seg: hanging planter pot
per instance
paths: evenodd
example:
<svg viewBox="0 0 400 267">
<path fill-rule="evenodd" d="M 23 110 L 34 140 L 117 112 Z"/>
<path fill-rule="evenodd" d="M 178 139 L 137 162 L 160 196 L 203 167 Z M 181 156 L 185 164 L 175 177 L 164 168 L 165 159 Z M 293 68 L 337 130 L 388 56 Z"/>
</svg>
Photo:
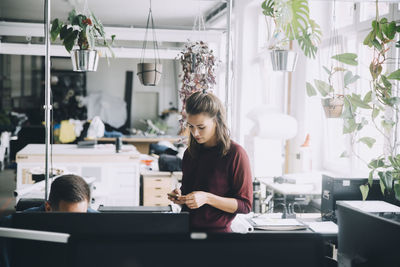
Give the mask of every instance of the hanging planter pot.
<svg viewBox="0 0 400 267">
<path fill-rule="evenodd" d="M 160 80 L 162 73 L 162 65 L 160 60 L 158 48 L 158 44 L 156 38 L 154 22 L 152 14 L 151 5 L 151 0 L 150 1 L 150 6 L 148 15 L 146 28 L 141 57 L 140 63 L 138 63 L 137 68 L 137 74 L 140 81 L 144 86 L 156 86 Z M 154 58 L 152 63 L 145 63 L 144 61 L 147 43 L 147 39 L 148 31 L 151 26 L 153 37 L 153 44 Z"/>
<path fill-rule="evenodd" d="M 81 50 L 77 49 L 71 51 L 71 57 L 73 69 L 73 71 L 82 72 L 87 72 L 96 71 L 97 69 L 99 58 L 98 52 L 95 50 Z"/>
<path fill-rule="evenodd" d="M 344 101 L 344 97 L 345 96 L 341 95 L 333 98 L 331 98 L 321 99 L 322 105 L 324 109 L 326 117 L 329 118 L 338 118 L 341 116 L 343 109 Z"/>
<path fill-rule="evenodd" d="M 297 63 L 297 52 L 296 52 L 289 50 L 271 50 L 270 52 L 271 60 L 274 72 L 275 71 L 283 71 L 290 72 L 294 71 L 295 68 Z"/>
<path fill-rule="evenodd" d="M 153 86 L 157 85 L 160 80 L 162 72 L 162 64 L 150 63 L 138 63 L 137 66 L 137 74 L 140 81 L 143 85 L 148 86 Z"/>
</svg>

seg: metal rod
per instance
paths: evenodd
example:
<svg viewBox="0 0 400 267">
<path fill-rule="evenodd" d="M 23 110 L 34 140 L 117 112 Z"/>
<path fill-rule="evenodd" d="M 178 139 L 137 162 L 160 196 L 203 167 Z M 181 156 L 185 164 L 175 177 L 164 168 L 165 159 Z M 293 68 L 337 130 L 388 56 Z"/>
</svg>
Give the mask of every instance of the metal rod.
<svg viewBox="0 0 400 267">
<path fill-rule="evenodd" d="M 50 108 L 51 110 L 50 101 L 50 43 L 50 37 L 49 33 L 50 25 L 50 0 L 45 0 L 45 30 L 44 28 L 45 36 L 46 53 L 45 56 L 45 103 L 44 107 L 45 111 L 45 130 L 46 128 L 45 137 L 45 195 L 45 200 L 48 201 L 48 194 L 49 170 L 50 134 Z"/>
<path fill-rule="evenodd" d="M 230 60 L 231 62 L 230 55 L 230 49 L 231 27 L 232 5 L 232 0 L 227 0 L 227 24 L 226 45 L 226 66 L 225 87 L 225 98 L 226 116 L 227 122 L 229 126 L 232 126 L 231 118 L 232 118 L 231 113 L 230 84 L 230 65 L 231 67 Z"/>
</svg>

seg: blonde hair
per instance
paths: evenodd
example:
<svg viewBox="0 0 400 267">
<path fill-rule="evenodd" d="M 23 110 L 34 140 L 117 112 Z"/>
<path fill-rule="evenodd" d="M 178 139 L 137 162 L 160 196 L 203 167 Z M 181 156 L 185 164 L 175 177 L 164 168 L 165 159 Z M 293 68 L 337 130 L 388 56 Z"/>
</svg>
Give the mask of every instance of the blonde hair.
<svg viewBox="0 0 400 267">
<path fill-rule="evenodd" d="M 227 126 L 226 119 L 225 109 L 220 100 L 214 94 L 210 93 L 203 93 L 201 90 L 192 94 L 187 100 L 185 109 L 187 114 L 194 115 L 204 113 L 215 120 L 216 125 L 217 145 L 219 152 L 221 156 L 225 156 L 228 152 L 230 148 L 231 143 L 229 130 Z M 190 154 L 195 158 L 201 146 L 190 133 L 189 138 L 189 143 L 188 150 Z"/>
</svg>

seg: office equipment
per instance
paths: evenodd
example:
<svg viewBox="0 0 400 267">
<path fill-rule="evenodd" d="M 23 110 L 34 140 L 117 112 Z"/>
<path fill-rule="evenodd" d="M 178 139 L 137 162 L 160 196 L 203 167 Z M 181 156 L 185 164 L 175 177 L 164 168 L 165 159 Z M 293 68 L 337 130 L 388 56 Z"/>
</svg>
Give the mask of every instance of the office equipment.
<svg viewBox="0 0 400 267">
<path fill-rule="evenodd" d="M 132 145 L 123 146 L 121 153 L 115 153 L 115 149 L 114 145 L 98 145 L 94 148 L 80 149 L 75 145 L 55 144 L 52 148 L 53 169 L 59 169 L 85 177 L 95 177 L 96 181 L 93 184 L 93 189 L 91 202 L 94 207 L 101 205 L 126 206 L 135 206 L 139 205 L 139 154 Z M 16 191 L 20 191 L 32 186 L 31 170 L 34 168 L 44 168 L 45 161 L 44 156 L 45 146 L 41 144 L 30 144 L 17 153 L 17 178 Z"/>
<path fill-rule="evenodd" d="M 400 221 L 393 220 L 386 218 L 390 215 L 395 218 L 397 213 L 400 217 L 400 208 L 396 206 L 381 201 L 368 203 L 372 201 L 339 201 L 337 204 L 337 213 L 339 230 L 338 241 L 338 262 L 340 267 L 374 266 L 399 267 L 398 250 L 398 245 L 400 234 Z"/>
<path fill-rule="evenodd" d="M 323 243 L 322 236 L 316 233 L 292 232 L 263 232 L 244 234 L 200 233 L 165 235 L 142 235 L 130 236 L 126 235 L 115 237 L 111 239 L 101 235 L 93 236 L 76 235 L 71 237 L 71 266 L 79 267 L 104 266 L 178 266 L 186 264 L 190 266 L 242 266 L 270 266 L 291 267 L 296 266 L 319 267 L 323 266 Z"/>
<path fill-rule="evenodd" d="M 362 196 L 359 186 L 368 183 L 368 178 L 352 177 L 348 177 L 328 175 L 324 174 L 322 177 L 322 184 L 321 207 L 321 215 L 324 220 L 331 220 L 336 221 L 335 211 L 336 209 L 336 201 L 341 200 L 362 200 Z M 378 200 L 382 199 L 382 194 L 380 190 L 379 181 L 378 179 L 374 179 L 372 188 L 370 189 L 367 200 Z"/>
<path fill-rule="evenodd" d="M 12 267 L 40 266 L 42 267 L 51 266 L 68 267 L 67 262 L 68 248 L 67 243 L 70 237 L 70 234 L 45 231 L 41 231 L 0 227 L 0 249 L 2 248 L 0 255 L 0 263 L 4 262 L 6 256 Z"/>
<path fill-rule="evenodd" d="M 97 144 L 97 140 L 81 140 L 83 141 L 78 141 L 77 145 L 79 149 L 80 148 L 94 148 Z"/>
<path fill-rule="evenodd" d="M 60 232 L 74 234 L 97 234 L 102 233 L 110 235 L 121 234 L 154 234 L 177 233 L 189 233 L 189 218 L 188 213 L 162 213 L 140 212 L 128 213 L 130 212 L 108 213 L 17 213 L 13 215 L 12 224 L 14 228 L 35 230 Z"/>
</svg>

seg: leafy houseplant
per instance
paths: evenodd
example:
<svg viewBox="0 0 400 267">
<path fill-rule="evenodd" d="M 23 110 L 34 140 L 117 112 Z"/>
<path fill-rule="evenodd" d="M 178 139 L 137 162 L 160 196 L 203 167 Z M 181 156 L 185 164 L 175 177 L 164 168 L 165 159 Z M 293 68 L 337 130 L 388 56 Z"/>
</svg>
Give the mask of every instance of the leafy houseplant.
<svg viewBox="0 0 400 267">
<path fill-rule="evenodd" d="M 57 18 L 52 22 L 52 26 L 50 31 L 52 40 L 53 42 L 59 37 L 67 51 L 71 53 L 71 57 L 74 63 L 74 59 L 76 64 L 73 64 L 75 71 L 94 71 L 97 67 L 98 57 L 97 50 L 95 50 L 97 39 L 102 39 L 101 44 L 108 48 L 112 55 L 114 55 L 111 46 L 116 35 L 111 35 L 111 42 L 107 41 L 103 25 L 92 13 L 88 16 L 81 14 L 77 14 L 74 8 L 68 15 L 67 23 L 64 23 Z M 79 63 L 89 62 L 91 68 L 87 69 L 82 68 L 85 64 L 81 64 Z M 79 50 L 72 50 L 75 45 L 79 45 Z"/>
<path fill-rule="evenodd" d="M 341 116 L 343 108 L 344 102 L 344 93 L 349 90 L 348 86 L 356 81 L 360 78 L 358 75 L 354 75 L 351 71 L 339 66 L 332 65 L 330 68 L 323 66 L 323 68 L 328 75 L 328 82 L 321 80 L 315 79 L 314 82 L 315 88 L 311 83 L 307 82 L 306 85 L 307 93 L 309 97 L 317 95 L 317 90 L 323 98 L 321 100 L 327 118 L 337 118 Z M 347 65 L 356 66 L 358 65 L 357 59 L 357 55 L 352 53 L 346 53 L 333 56 L 331 58 L 339 62 Z M 343 78 L 342 85 L 343 83 L 343 90 L 341 90 L 342 94 L 338 93 L 341 91 L 334 89 L 334 77 L 340 74 Z"/>
<path fill-rule="evenodd" d="M 370 170 L 368 183 L 360 187 L 364 200 L 368 196 L 369 189 L 372 185 L 374 175 L 377 174 L 380 180 L 380 184 L 382 193 L 391 197 L 394 191 L 395 197 L 400 201 L 400 160 L 399 143 L 397 139 L 397 128 L 399 120 L 400 92 L 397 84 L 391 80 L 400 80 L 400 68 L 390 73 L 383 72 L 383 69 L 388 59 L 388 53 L 394 45 L 400 34 L 400 26 L 394 21 L 389 22 L 387 18 L 379 18 L 377 6 L 376 19 L 372 21 L 372 28 L 364 40 L 363 44 L 373 49 L 374 51 L 372 60 L 369 66 L 371 76 L 370 89 L 361 100 L 361 95 L 346 95 L 345 98 L 344 124 L 343 133 L 352 134 L 352 140 L 356 140 L 365 144 L 371 148 L 376 141 L 374 138 L 366 136 L 359 138 L 360 131 L 369 121 L 373 124 L 378 132 L 384 139 L 386 147 L 385 151 L 379 156 L 367 163 Z M 396 46 L 400 47 L 399 41 Z M 363 112 L 359 111 L 363 108 Z"/>
<path fill-rule="evenodd" d="M 322 33 L 318 24 L 310 18 L 309 12 L 308 1 L 306 0 L 265 0 L 262 4 L 263 14 L 273 20 L 275 27 L 273 35 L 270 39 L 269 49 L 272 49 L 271 53 L 271 57 L 274 62 L 282 61 L 282 57 L 288 57 L 289 53 L 285 52 L 282 56 L 280 51 L 287 51 L 288 46 L 290 41 L 296 40 L 306 56 L 314 59 L 317 51 L 317 46 L 321 40 Z M 295 62 L 288 65 L 286 66 L 295 66 Z M 278 68 L 274 66 L 274 70 L 283 70 Z M 297 61 L 297 55 L 294 57 L 294 61 Z M 289 68 L 285 70 L 291 71 Z"/>
</svg>

